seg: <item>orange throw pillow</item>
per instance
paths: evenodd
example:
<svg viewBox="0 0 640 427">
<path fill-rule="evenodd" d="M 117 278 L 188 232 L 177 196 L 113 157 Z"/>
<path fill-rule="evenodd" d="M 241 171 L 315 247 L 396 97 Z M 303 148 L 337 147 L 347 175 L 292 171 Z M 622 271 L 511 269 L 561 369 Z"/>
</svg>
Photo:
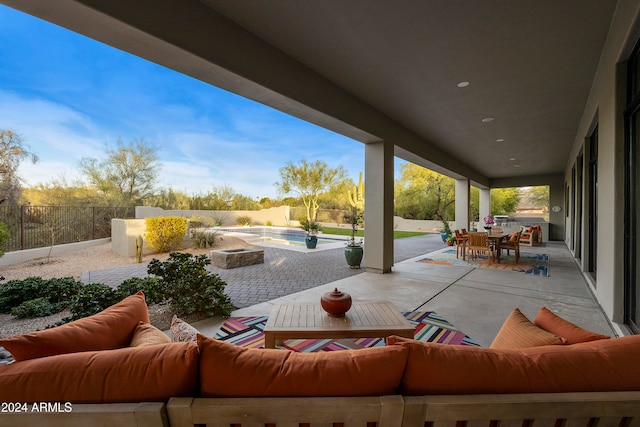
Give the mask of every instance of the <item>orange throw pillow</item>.
<svg viewBox="0 0 640 427">
<path fill-rule="evenodd" d="M 158 401 L 164 402 L 175 396 L 195 396 L 197 391 L 199 357 L 197 346 L 193 343 L 172 343 L 164 345 L 143 347 L 130 347 L 119 349 L 65 354 L 13 363 L 0 367 L 0 402 L 55 402 L 59 401 L 77 403 L 104 403 Z"/>
<path fill-rule="evenodd" d="M 544 330 L 536 326 L 516 307 L 507 318 L 490 346 L 493 349 L 511 349 L 550 345 L 561 345 L 566 343 L 565 339 Z"/>
<path fill-rule="evenodd" d="M 134 332 L 130 345 L 130 347 L 140 347 L 159 344 L 164 344 L 172 342 L 168 336 L 160 330 L 149 323 L 143 322 L 139 322 Z"/>
<path fill-rule="evenodd" d="M 409 349 L 398 346 L 390 347 L 376 347 L 363 349 L 313 353 L 299 353 L 286 350 L 244 348 L 198 334 L 197 338 L 200 351 L 200 377 L 202 397 L 297 397 L 320 396 L 376 396 L 396 393 L 403 375 Z"/>
<path fill-rule="evenodd" d="M 604 339 L 610 339 L 610 337 L 583 329 L 572 323 L 556 315 L 545 307 L 542 307 L 534 320 L 534 324 L 550 333 L 563 337 L 567 342 L 567 344 L 573 344 Z"/>
<path fill-rule="evenodd" d="M 28 334 L 20 335 L 0 340 L 0 345 L 10 352 L 16 361 L 21 361 L 60 354 L 87 351 L 115 349 L 129 346 L 135 329 L 139 321 L 149 322 L 148 311 L 143 292 L 139 292 L 128 297 L 97 314 L 53 328 Z"/>
<path fill-rule="evenodd" d="M 640 369 L 637 369 L 637 356 L 640 352 L 640 334 L 616 339 L 595 341 L 566 346 L 555 345 L 515 350 L 499 350 L 473 347 L 420 342 L 393 336 L 387 339 L 388 344 L 408 347 L 410 351 L 400 391 L 404 395 L 472 394 L 567 392 L 625 391 L 640 390 Z"/>
</svg>

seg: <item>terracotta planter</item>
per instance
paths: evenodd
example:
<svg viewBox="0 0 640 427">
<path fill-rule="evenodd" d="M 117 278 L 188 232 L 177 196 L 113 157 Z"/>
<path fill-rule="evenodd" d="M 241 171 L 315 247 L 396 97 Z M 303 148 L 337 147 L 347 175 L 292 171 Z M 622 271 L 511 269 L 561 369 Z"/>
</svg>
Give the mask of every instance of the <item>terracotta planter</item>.
<svg viewBox="0 0 640 427">
<path fill-rule="evenodd" d="M 333 292 L 325 293 L 321 298 L 321 305 L 323 309 L 327 312 L 329 316 L 336 317 L 344 317 L 345 313 L 351 308 L 352 302 L 352 298 L 348 293 L 344 293 L 335 288 Z"/>
</svg>

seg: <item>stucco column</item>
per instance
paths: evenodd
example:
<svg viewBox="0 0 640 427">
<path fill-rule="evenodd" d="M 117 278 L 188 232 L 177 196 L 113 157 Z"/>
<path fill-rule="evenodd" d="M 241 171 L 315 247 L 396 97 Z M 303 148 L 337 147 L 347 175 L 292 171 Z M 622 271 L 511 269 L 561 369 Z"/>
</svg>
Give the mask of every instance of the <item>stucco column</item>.
<svg viewBox="0 0 640 427">
<path fill-rule="evenodd" d="M 484 217 L 490 214 L 490 189 L 480 189 L 479 194 L 479 216 L 478 229 L 482 228 L 484 224 Z"/>
<path fill-rule="evenodd" d="M 393 144 L 386 141 L 365 144 L 365 227 L 364 264 L 368 272 L 389 273 L 393 264 L 393 224 L 394 170 Z"/>
<path fill-rule="evenodd" d="M 470 183 L 468 179 L 456 179 L 455 190 L 455 229 L 459 230 L 464 229 L 469 229 L 469 218 L 470 196 Z"/>
</svg>

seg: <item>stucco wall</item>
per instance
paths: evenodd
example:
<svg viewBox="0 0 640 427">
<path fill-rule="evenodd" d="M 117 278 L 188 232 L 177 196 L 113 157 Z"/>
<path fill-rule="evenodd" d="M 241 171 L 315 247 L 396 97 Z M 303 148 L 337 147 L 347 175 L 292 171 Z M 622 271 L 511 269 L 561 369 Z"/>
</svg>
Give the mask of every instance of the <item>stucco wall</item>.
<svg viewBox="0 0 640 427">
<path fill-rule="evenodd" d="M 624 125 L 623 120 L 625 76 L 618 74 L 621 68 L 618 64 L 626 60 L 638 37 L 638 13 L 640 9 L 640 0 L 619 2 L 586 106 L 579 126 L 565 171 L 565 182 L 570 185 L 572 181 L 572 170 L 579 155 L 585 152 L 585 143 L 597 123 L 599 140 L 598 151 L 598 186 L 597 209 L 598 213 L 597 236 L 597 274 L 593 289 L 601 306 L 609 318 L 615 322 L 622 322 L 624 313 L 623 260 L 623 212 L 624 200 L 622 180 L 623 167 L 621 153 L 624 142 Z M 588 214 L 587 198 L 583 197 L 580 264 L 584 272 L 588 269 L 586 257 L 588 246 Z M 567 243 L 570 248 L 573 236 L 573 226 L 576 222 L 576 218 L 570 218 L 567 222 Z M 584 184 L 583 193 L 589 188 Z M 588 159 L 586 158 L 583 166 L 587 166 Z M 572 188 L 571 197 L 576 196 Z"/>
<path fill-rule="evenodd" d="M 223 226 L 233 226 L 237 225 L 237 218 L 241 216 L 250 216 L 253 220 L 252 225 L 265 225 L 270 221 L 270 225 L 279 226 L 289 226 L 290 207 L 286 206 L 264 209 L 257 211 L 245 211 L 239 210 L 235 211 L 207 210 L 166 210 L 156 207 L 136 206 L 136 219 L 143 219 L 148 217 L 171 216 L 176 216 L 189 218 L 195 216 L 208 216 L 214 218 L 224 219 Z"/>
</svg>

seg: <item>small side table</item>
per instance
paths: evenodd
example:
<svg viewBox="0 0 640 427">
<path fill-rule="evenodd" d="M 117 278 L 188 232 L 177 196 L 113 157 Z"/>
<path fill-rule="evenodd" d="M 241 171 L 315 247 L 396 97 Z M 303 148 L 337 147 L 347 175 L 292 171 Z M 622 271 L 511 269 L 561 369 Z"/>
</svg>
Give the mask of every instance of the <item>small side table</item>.
<svg viewBox="0 0 640 427">
<path fill-rule="evenodd" d="M 330 316 L 321 308 L 320 304 L 283 304 L 274 306 L 269 317 L 264 329 L 265 341 L 265 348 L 273 348 L 284 339 L 310 339 L 387 337 L 393 334 L 413 339 L 415 327 L 389 302 L 372 302 L 370 303 L 354 303 L 344 317 L 339 318 Z"/>
</svg>

